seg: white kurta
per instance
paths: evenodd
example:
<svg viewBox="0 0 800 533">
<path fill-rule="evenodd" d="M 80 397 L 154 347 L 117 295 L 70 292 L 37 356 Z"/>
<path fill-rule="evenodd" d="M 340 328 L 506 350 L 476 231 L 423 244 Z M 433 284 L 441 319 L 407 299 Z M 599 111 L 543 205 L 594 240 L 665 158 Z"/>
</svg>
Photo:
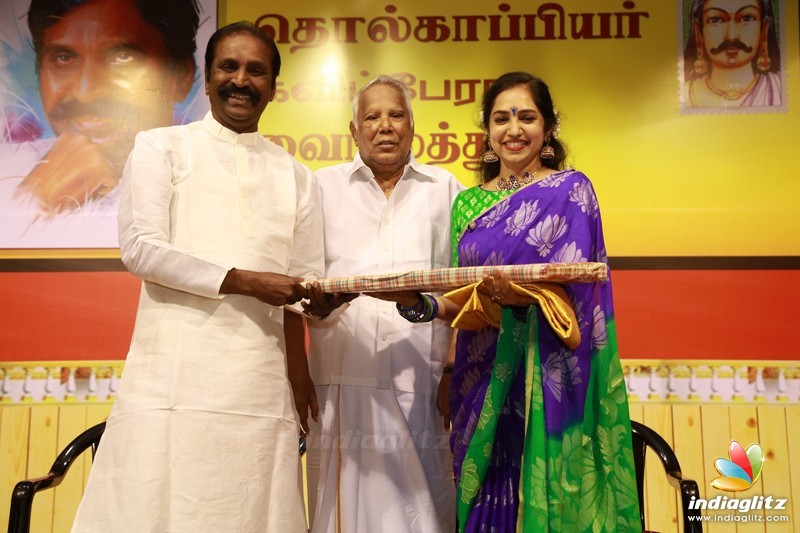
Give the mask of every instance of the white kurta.
<svg viewBox="0 0 800 533">
<path fill-rule="evenodd" d="M 221 126 L 208 114 L 202 122 L 140 133 L 125 170 L 119 219 L 121 251 L 126 267 L 144 280 L 130 352 L 127 357 L 124 374 L 73 529 L 78 532 L 293 532 L 306 530 L 298 445 L 299 425 L 286 372 L 282 310 L 249 297 L 217 294 L 222 281 L 231 267 L 314 278 L 322 269 L 322 229 L 318 202 L 310 171 L 256 133 L 239 135 Z"/>
<path fill-rule="evenodd" d="M 320 423 L 311 422 L 307 461 L 312 532 L 372 533 L 378 531 L 434 533 L 453 531 L 455 506 L 450 449 L 435 404 L 437 387 L 452 331 L 443 321 L 413 325 L 399 316 L 393 303 L 360 296 L 339 316 L 322 322 L 310 322 L 310 370 L 318 391 L 321 412 Z M 411 160 L 388 200 L 359 155 L 354 162 L 316 171 L 325 224 L 326 277 L 331 277 L 445 267 L 450 265 L 449 225 L 451 204 L 462 187 L 450 172 Z"/>
</svg>

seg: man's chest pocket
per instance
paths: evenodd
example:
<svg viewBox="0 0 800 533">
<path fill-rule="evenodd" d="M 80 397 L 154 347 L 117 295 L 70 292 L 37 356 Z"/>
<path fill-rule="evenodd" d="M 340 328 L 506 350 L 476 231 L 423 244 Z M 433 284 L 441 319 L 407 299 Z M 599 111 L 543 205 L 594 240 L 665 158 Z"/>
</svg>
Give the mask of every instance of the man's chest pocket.
<svg viewBox="0 0 800 533">
<path fill-rule="evenodd" d="M 403 261 L 408 264 L 408 268 L 421 269 L 448 267 L 448 228 L 425 222 L 427 223 L 411 223 L 395 228 L 395 253 L 400 253 Z"/>
</svg>

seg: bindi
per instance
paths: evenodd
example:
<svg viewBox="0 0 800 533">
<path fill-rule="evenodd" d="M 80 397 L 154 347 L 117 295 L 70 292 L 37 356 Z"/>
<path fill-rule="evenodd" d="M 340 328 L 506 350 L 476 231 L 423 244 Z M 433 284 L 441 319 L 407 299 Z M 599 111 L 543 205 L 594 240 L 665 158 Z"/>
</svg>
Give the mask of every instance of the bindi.
<svg viewBox="0 0 800 533">
<path fill-rule="evenodd" d="M 510 109 L 511 113 L 513 117 L 516 117 L 517 112 L 518 108 L 517 107 L 512 105 Z"/>
</svg>

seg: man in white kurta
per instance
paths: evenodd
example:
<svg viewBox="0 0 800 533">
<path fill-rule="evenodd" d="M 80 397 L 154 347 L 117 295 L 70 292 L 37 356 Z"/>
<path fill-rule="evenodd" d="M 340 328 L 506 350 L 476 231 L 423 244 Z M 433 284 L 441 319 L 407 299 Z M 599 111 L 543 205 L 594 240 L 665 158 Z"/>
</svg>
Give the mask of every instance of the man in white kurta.
<svg viewBox="0 0 800 533">
<path fill-rule="evenodd" d="M 221 37 L 208 43 L 215 52 L 213 65 L 207 65 L 206 82 L 212 110 L 201 122 L 139 133 L 125 169 L 119 218 L 121 256 L 129 271 L 144 279 L 132 342 L 121 383 L 74 526 L 76 532 L 305 532 L 306 528 L 298 440 L 300 428 L 287 376 L 283 305 L 294 303 L 303 295 L 299 278 L 316 279 L 322 270 L 322 228 L 317 194 L 310 171 L 257 132 L 258 119 L 274 93 L 274 75 L 270 86 L 270 49 L 257 27 L 248 24 L 220 29 Z"/>
<path fill-rule="evenodd" d="M 310 421 L 307 460 L 311 532 L 373 533 L 378 531 L 431 533 L 453 531 L 455 506 L 452 464 L 447 435 L 436 409 L 436 394 L 449 346 L 450 328 L 441 321 L 413 325 L 398 315 L 394 303 L 360 296 L 340 316 L 324 322 L 309 322 L 311 375 L 317 387 L 320 412 L 319 421 Z M 401 83 L 381 77 L 357 94 L 353 134 L 360 150 L 354 161 L 316 171 L 324 218 L 326 277 L 332 277 L 446 267 L 450 265 L 449 236 L 450 207 L 461 186 L 452 174 L 440 168 L 418 163 L 410 152 L 414 121 Z"/>
</svg>

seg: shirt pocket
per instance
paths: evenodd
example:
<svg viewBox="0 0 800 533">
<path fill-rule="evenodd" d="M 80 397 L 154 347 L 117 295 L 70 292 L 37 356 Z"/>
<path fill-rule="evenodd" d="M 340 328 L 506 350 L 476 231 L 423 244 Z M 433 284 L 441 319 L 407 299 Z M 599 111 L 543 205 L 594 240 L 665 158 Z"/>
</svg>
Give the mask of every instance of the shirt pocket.
<svg viewBox="0 0 800 533">
<path fill-rule="evenodd" d="M 442 268 L 449 266 L 449 244 L 448 240 L 449 228 L 426 222 L 416 222 L 397 227 L 395 231 L 396 246 L 395 250 L 408 268 L 417 269 Z"/>
</svg>

